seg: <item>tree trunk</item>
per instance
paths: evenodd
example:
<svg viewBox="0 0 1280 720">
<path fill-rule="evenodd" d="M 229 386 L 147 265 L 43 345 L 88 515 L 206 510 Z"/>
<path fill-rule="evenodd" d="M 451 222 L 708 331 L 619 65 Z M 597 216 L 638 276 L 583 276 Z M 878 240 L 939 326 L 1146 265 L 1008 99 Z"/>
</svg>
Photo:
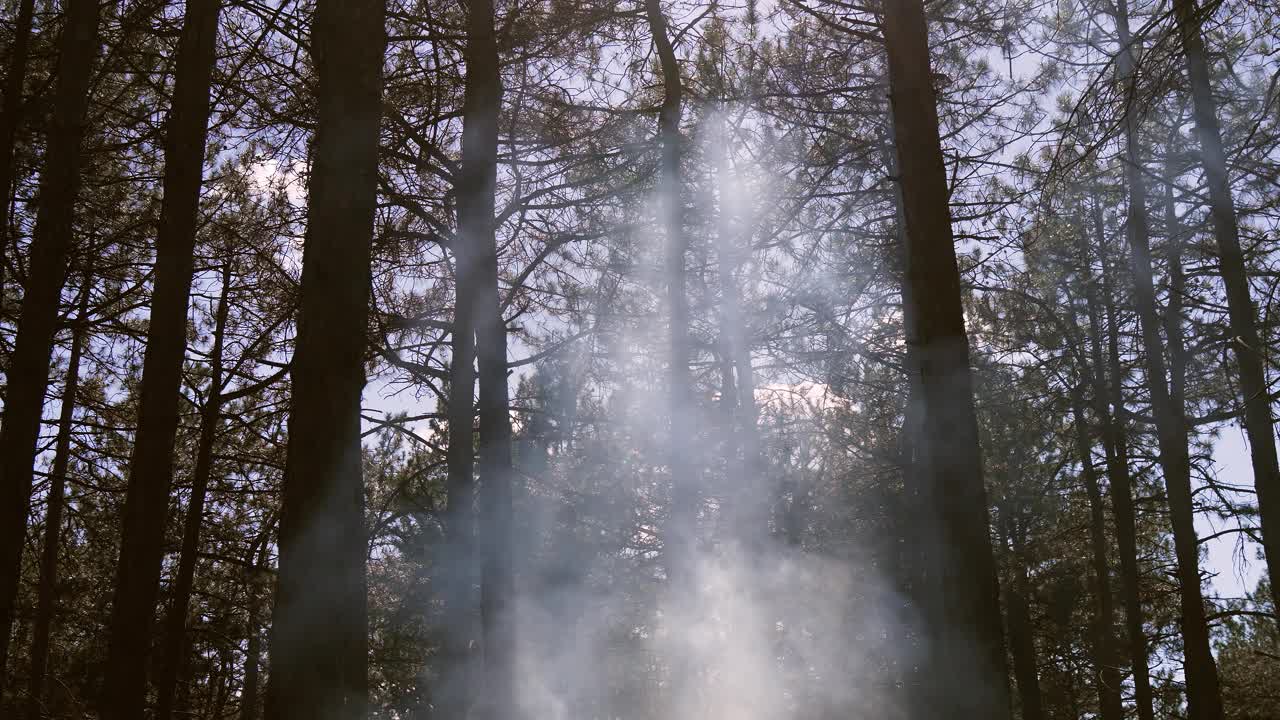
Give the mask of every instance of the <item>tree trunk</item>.
<svg viewBox="0 0 1280 720">
<path fill-rule="evenodd" d="M 34 461 L 63 284 L 74 234 L 73 224 L 80 185 L 81 150 L 92 70 L 99 46 L 100 3 L 96 0 L 68 0 L 65 9 L 65 21 L 58 45 L 57 79 L 39 194 L 40 201 L 34 234 L 30 245 L 28 274 L 7 377 L 22 378 L 22 382 L 8 382 L 0 431 L 0 555 L 0 695 L 4 692 L 8 654 L 32 487 Z"/>
<path fill-rule="evenodd" d="M 220 0 L 189 0 L 177 54 L 173 99 L 166 127 L 163 197 L 156 246 L 155 282 L 150 307 L 150 323 L 141 384 L 137 427 L 122 522 L 121 548 L 117 569 L 101 710 L 105 720 L 131 720 L 141 716 L 146 701 L 146 671 L 164 554 L 164 533 L 172 474 L 174 446 L 179 418 L 180 389 L 187 336 L 187 313 L 192 278 L 206 135 L 210 109 L 210 89 Z"/>
<path fill-rule="evenodd" d="M 1090 317 L 1091 355 L 1096 370 L 1093 375 L 1095 399 L 1102 426 L 1106 467 L 1115 523 L 1122 596 L 1125 609 L 1126 640 L 1134 687 L 1134 698 L 1139 720 L 1155 720 L 1149 672 L 1147 642 L 1141 598 L 1140 577 L 1137 563 L 1136 524 L 1125 424 L 1125 410 L 1119 349 L 1119 323 L 1111 282 L 1111 264 L 1106 248 L 1105 228 L 1100 203 L 1093 206 L 1094 225 L 1097 239 L 1102 292 L 1105 297 L 1108 377 L 1102 373 L 1102 330 L 1099 303 L 1095 293 L 1091 291 L 1087 296 Z"/>
<path fill-rule="evenodd" d="M 34 0 L 20 0 L 5 76 L 3 106 L 0 110 L 0 305 L 5 297 L 5 287 L 8 258 L 10 214 L 13 202 L 12 193 L 14 174 L 15 148 L 17 133 L 24 117 L 25 103 L 24 93 L 33 17 Z"/>
<path fill-rule="evenodd" d="M 664 237 L 664 265 L 668 319 L 667 391 L 669 491 L 668 516 L 662 531 L 662 555 L 672 604 L 685 605 L 691 592 L 700 499 L 698 488 L 699 472 L 694 456 L 696 425 L 694 421 L 693 382 L 689 367 L 692 356 L 689 328 L 686 258 L 690 241 L 683 228 L 682 141 L 680 127 L 683 111 L 683 81 L 661 0 L 643 0 L 643 10 L 652 38 L 662 77 L 663 95 L 658 118 L 659 161 L 655 189 L 658 202 L 657 224 Z M 696 670 L 684 654 L 678 653 L 669 658 L 670 686 L 665 694 L 669 702 L 681 702 L 688 694 Z"/>
<path fill-rule="evenodd" d="M 240 707 L 239 720 L 259 720 L 259 670 L 262 646 L 261 641 L 261 630 L 259 626 L 256 598 L 251 596 L 249 609 L 247 650 L 245 659 L 244 680 L 243 688 L 240 697 Z"/>
<path fill-rule="evenodd" d="M 1092 443 L 1086 417 L 1083 393 L 1079 388 L 1073 388 L 1073 420 L 1076 448 L 1081 464 L 1081 476 L 1084 482 L 1090 510 L 1090 553 L 1094 579 L 1093 588 L 1095 599 L 1094 658 L 1097 674 L 1094 681 L 1098 683 L 1099 715 L 1102 720 L 1123 720 L 1122 689 L 1114 632 L 1115 624 L 1105 526 L 1105 511 L 1101 490 L 1092 460 Z"/>
<path fill-rule="evenodd" d="M 1010 649 L 1013 661 L 1013 671 L 1021 713 L 1021 720 L 1044 720 L 1045 716 L 1038 674 L 1038 662 L 1030 610 L 1030 585 L 1022 552 L 1023 543 L 1017 538 L 1015 527 L 1016 520 L 1011 517 L 1001 517 L 1001 523 L 1005 529 L 1006 541 L 1012 549 L 1010 560 L 1013 566 L 1014 578 L 1009 584 L 1006 601 Z"/>
<path fill-rule="evenodd" d="M 769 520 L 758 427 L 759 415 L 754 396 L 755 384 L 749 333 L 744 315 L 737 272 L 750 252 L 748 231 L 734 200 L 738 192 L 732 185 L 733 172 L 730 155 L 730 143 L 725 122 L 720 118 L 715 143 L 719 205 L 716 235 L 717 279 L 721 292 L 720 332 L 723 355 L 724 404 L 727 417 L 730 454 L 742 497 L 734 502 L 742 505 L 730 529 L 738 539 L 753 542 L 767 536 Z"/>
<path fill-rule="evenodd" d="M 1210 212 L 1219 256 L 1220 272 L 1226 290 L 1232 347 L 1236 357 L 1244 406 L 1244 424 L 1249 441 L 1265 553 L 1270 577 L 1280 577 L 1280 473 L 1263 355 L 1264 348 L 1258 332 L 1246 265 L 1240 243 L 1238 222 L 1228 175 L 1226 155 L 1210 83 L 1210 69 L 1201 30 L 1202 11 L 1194 0 L 1173 0 L 1187 66 L 1201 159 L 1210 201 Z M 1273 600 L 1280 606 L 1280 583 L 1272 583 Z"/>
<path fill-rule="evenodd" d="M 912 327 L 907 328 L 908 342 L 914 344 L 921 391 L 920 482 L 926 487 L 928 521 L 920 524 L 936 528 L 936 535 L 925 540 L 924 559 L 938 611 L 923 613 L 931 643 L 922 704 L 934 716 L 1008 718 L 1010 710 L 1003 634 L 971 380 L 960 283 L 950 219 L 949 200 L 930 65 L 927 28 L 923 5 L 919 0 L 891 0 L 884 4 L 883 28 L 887 50 L 894 132 L 901 178 L 905 229 L 905 301 L 911 304 Z"/>
<path fill-rule="evenodd" d="M 468 32 L 465 56 L 467 75 L 465 92 L 461 179 L 459 185 L 459 250 L 469 257 L 471 274 L 459 278 L 459 294 L 471 294 L 472 323 L 476 334 L 479 394 L 478 405 L 479 423 L 478 474 L 482 512 L 480 530 L 481 591 L 480 610 L 484 657 L 483 717 L 493 720 L 509 720 L 516 717 L 514 572 L 511 523 L 513 483 L 512 434 L 509 405 L 506 327 L 500 305 L 495 224 L 495 203 L 499 116 L 503 99 L 492 0 L 471 0 L 468 10 Z"/>
<path fill-rule="evenodd" d="M 40 567 L 37 608 L 32 637 L 26 716 L 32 720 L 42 717 L 43 702 L 58 577 L 58 558 L 61 545 L 65 490 L 70 454 L 70 447 L 79 381 L 80 363 L 88 325 L 88 308 L 92 287 L 92 272 L 85 271 L 76 320 L 74 326 L 62 399 L 53 463 L 49 477 L 50 485 L 46 502 L 45 528 Z"/>
<path fill-rule="evenodd" d="M 443 631 L 440 681 L 430 694 L 435 711 L 443 718 L 465 717 L 473 701 L 474 686 L 473 668 L 475 657 L 471 647 L 475 631 L 475 496 L 474 475 L 475 429 L 475 338 L 472 314 L 474 305 L 469 288 L 474 273 L 470 250 L 459 231 L 454 244 L 456 293 L 452 329 L 450 379 L 448 403 L 447 494 L 444 527 L 446 546 L 440 575 L 443 583 Z"/>
<path fill-rule="evenodd" d="M 360 417 L 370 292 L 372 234 L 377 191 L 382 72 L 386 44 L 385 3 L 368 0 L 318 0 L 312 25 L 311 52 L 316 66 L 318 118 L 308 192 L 308 216 L 295 353 L 293 357 L 290 423 L 279 537 L 279 570 L 270 644 L 267 716 L 273 720 L 353 720 L 366 717 L 368 686 L 366 551 Z"/>
<path fill-rule="evenodd" d="M 687 276 L 685 260 L 689 242 L 683 227 L 681 195 L 681 141 L 680 124 L 683 106 L 683 86 L 677 57 L 670 40 L 667 21 L 660 0 L 644 0 L 644 10 L 659 62 L 663 80 L 663 99 L 659 114 L 660 157 L 656 190 L 659 202 L 659 225 L 665 236 L 665 268 L 669 317 L 668 352 L 668 413 L 670 420 L 669 456 L 671 492 L 668 522 L 664 532 L 664 556 L 670 583 L 678 589 L 692 559 L 698 511 L 697 474 L 692 455 L 694 426 L 689 405 L 693 387 L 689 366 L 692 354 L 689 337 L 689 311 L 686 289 Z"/>
<path fill-rule="evenodd" d="M 225 260 L 221 276 L 221 296 L 216 314 L 213 341 L 210 356 L 210 378 L 207 396 L 201 411 L 201 422 L 195 466 L 192 477 L 192 490 L 185 518 L 178 570 L 171 594 L 170 606 L 165 620 L 159 669 L 156 679 L 157 701 L 155 720 L 170 720 L 175 708 L 174 701 L 186 640 L 186 626 L 200 545 L 203 514 L 212 468 L 212 458 L 221 419 L 223 372 L 222 356 L 232 278 L 230 260 Z"/>
<path fill-rule="evenodd" d="M 1123 121 L 1126 144 L 1125 172 L 1129 198 L 1128 240 L 1133 278 L 1134 304 L 1138 312 L 1144 348 L 1152 413 L 1155 419 L 1161 467 L 1168 496 L 1180 587 L 1180 625 L 1184 640 L 1188 708 L 1190 720 L 1217 720 L 1223 716 L 1216 664 L 1210 650 L 1198 564 L 1199 548 L 1194 525 L 1188 433 L 1184 408 L 1174 405 L 1170 392 L 1157 312 L 1149 237 L 1146 184 L 1142 173 L 1137 121 L 1131 98 Z M 1115 17 L 1121 45 L 1117 65 L 1122 80 L 1132 96 L 1134 66 L 1125 0 L 1117 0 Z"/>
</svg>

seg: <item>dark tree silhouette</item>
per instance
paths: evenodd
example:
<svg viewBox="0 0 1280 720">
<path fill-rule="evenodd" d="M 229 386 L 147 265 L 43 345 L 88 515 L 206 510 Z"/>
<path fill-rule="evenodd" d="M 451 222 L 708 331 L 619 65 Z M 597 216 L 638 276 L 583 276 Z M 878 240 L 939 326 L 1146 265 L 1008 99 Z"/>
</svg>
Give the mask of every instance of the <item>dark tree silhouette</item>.
<svg viewBox="0 0 1280 720">
<path fill-rule="evenodd" d="M 308 225 L 304 251 L 296 347 L 291 369 L 290 425 L 279 535 L 279 571 L 270 642 L 267 715 L 270 720 L 365 717 L 368 691 L 364 505 L 360 447 L 360 420 L 370 288 L 370 258 L 376 197 L 382 74 L 386 37 L 383 3 L 364 0 L 318 0 L 312 21 L 311 50 L 316 69 L 318 118 L 308 190 Z"/>
</svg>

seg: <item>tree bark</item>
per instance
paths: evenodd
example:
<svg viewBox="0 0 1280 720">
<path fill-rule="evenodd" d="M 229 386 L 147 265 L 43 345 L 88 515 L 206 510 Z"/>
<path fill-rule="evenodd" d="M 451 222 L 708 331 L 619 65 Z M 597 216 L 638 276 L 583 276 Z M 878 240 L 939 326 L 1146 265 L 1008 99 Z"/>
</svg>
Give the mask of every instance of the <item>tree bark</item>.
<svg viewBox="0 0 1280 720">
<path fill-rule="evenodd" d="M 74 218 L 80 186 L 81 151 L 92 69 L 98 53 L 100 10 L 98 0 L 67 0 L 63 30 L 59 39 L 56 87 L 41 180 L 36 226 L 29 250 L 29 269 L 7 377 L 22 378 L 22 382 L 8 382 L 0 434 L 0 589 L 0 694 L 4 691 L 8 655 L 32 487 L 34 462 L 63 285 L 74 234 Z"/>
<path fill-rule="evenodd" d="M 1173 5 L 1186 61 L 1193 104 L 1193 115 L 1210 202 L 1210 211 L 1219 258 L 1220 272 L 1226 291 L 1232 348 L 1236 358 L 1244 407 L 1243 419 L 1249 443 L 1258 501 L 1263 543 L 1270 577 L 1280 577 L 1280 472 L 1263 354 L 1264 348 L 1258 332 L 1246 265 L 1240 242 L 1238 221 L 1228 174 L 1226 154 L 1211 88 L 1210 71 L 1201 29 L 1202 12 L 1195 0 L 1174 0 Z M 1273 600 L 1280 606 L 1280 583 L 1272 583 Z"/>
<path fill-rule="evenodd" d="M 20 0 L 14 27 L 14 35 L 6 68 L 3 101 L 3 106 L 0 110 L 0 304 L 5 297 L 5 284 L 7 278 L 10 216 L 13 200 L 12 191 L 14 179 L 15 148 L 17 133 L 25 115 L 25 102 L 24 93 L 33 18 L 34 0 Z"/>
<path fill-rule="evenodd" d="M 81 357 L 87 334 L 89 300 L 92 288 L 92 272 L 85 271 L 76 320 L 74 326 L 62 399 L 53 462 L 49 478 L 50 486 L 47 497 L 43 546 L 41 556 L 37 606 L 32 638 L 27 696 L 26 716 L 32 720 L 42 717 L 43 703 L 58 578 L 58 560 L 61 544 L 65 491 L 70 455 L 70 448 L 79 381 Z"/>
<path fill-rule="evenodd" d="M 887 51 L 894 133 L 900 170 L 905 228 L 905 301 L 912 304 L 908 341 L 915 346 L 921 393 L 920 480 L 926 489 L 928 520 L 921 524 L 936 528 L 935 535 L 925 540 L 924 558 L 932 592 L 940 600 L 924 619 L 931 644 L 921 706 L 938 716 L 1008 718 L 1010 710 L 1002 622 L 990 535 L 959 276 L 950 219 L 949 199 L 930 64 L 926 18 L 921 0 L 888 0 L 884 5 L 883 29 Z"/>
<path fill-rule="evenodd" d="M 385 4 L 374 0 L 318 0 L 312 25 L 311 50 L 318 79 L 318 118 L 308 192 L 308 213 L 296 346 L 291 368 L 290 423 L 279 537 L 279 572 L 271 633 L 267 717 L 273 720 L 353 720 L 366 717 L 368 686 L 366 552 L 360 418 L 370 292 L 372 234 L 377 191 L 382 72 L 386 43 Z"/>
<path fill-rule="evenodd" d="M 155 720 L 169 720 L 174 712 L 176 691 L 186 643 L 186 627 L 200 545 L 205 502 L 212 470 L 213 451 L 222 417 L 223 363 L 222 356 L 229 309 L 229 298 L 232 279 L 231 265 L 228 259 L 223 265 L 221 276 L 221 296 L 216 314 L 212 348 L 210 354 L 210 378 L 207 396 L 201 409 L 201 422 L 190 498 L 185 518 L 178 570 L 171 593 L 170 605 L 165 619 L 159 670 L 156 679 L 157 699 Z"/>
<path fill-rule="evenodd" d="M 189 0 L 177 52 L 173 99 L 166 127 L 163 197 L 156 246 L 155 282 L 150 307 L 150 323 L 141 384 L 137 427 L 122 522 L 121 549 L 117 566 L 101 712 L 106 720 L 131 720 L 141 716 L 146 701 L 146 671 L 164 554 L 164 533 L 173 467 L 173 455 L 179 416 L 180 389 L 187 334 L 187 312 L 192 279 L 206 136 L 210 109 L 210 89 L 220 0 Z"/>
</svg>

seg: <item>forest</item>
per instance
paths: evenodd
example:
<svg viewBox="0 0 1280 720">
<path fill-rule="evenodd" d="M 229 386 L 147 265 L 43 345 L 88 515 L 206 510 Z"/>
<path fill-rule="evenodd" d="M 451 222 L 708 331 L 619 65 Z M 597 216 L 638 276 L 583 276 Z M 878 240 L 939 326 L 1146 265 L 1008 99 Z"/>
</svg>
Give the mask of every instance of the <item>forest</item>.
<svg viewBox="0 0 1280 720">
<path fill-rule="evenodd" d="M 276 720 L 1262 720 L 1280 717 L 1279 471 L 1275 411 L 1280 388 L 1280 9 L 1270 0 L 3 0 L 0 24 L 0 718 Z"/>
</svg>

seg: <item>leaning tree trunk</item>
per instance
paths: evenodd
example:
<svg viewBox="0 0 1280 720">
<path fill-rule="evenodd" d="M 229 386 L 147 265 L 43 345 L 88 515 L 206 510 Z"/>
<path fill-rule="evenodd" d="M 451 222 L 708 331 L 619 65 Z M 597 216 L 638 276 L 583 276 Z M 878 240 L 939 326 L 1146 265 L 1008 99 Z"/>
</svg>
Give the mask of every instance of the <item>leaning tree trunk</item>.
<svg viewBox="0 0 1280 720">
<path fill-rule="evenodd" d="M 1180 627 L 1184 640 L 1185 669 L 1189 717 L 1193 720 L 1217 720 L 1223 716 L 1217 668 L 1210 648 L 1199 570 L 1199 548 L 1194 522 L 1188 431 L 1184 408 L 1175 405 L 1170 393 L 1159 318 L 1157 313 L 1149 235 L 1146 182 L 1143 174 L 1136 113 L 1132 105 L 1134 62 L 1125 0 L 1117 0 L 1115 16 L 1120 44 L 1117 68 L 1130 96 L 1123 120 L 1126 146 L 1125 177 L 1129 195 L 1128 240 L 1133 278 L 1134 305 L 1139 315 L 1152 413 L 1154 417 L 1162 471 L 1168 497 L 1180 588 Z"/>
<path fill-rule="evenodd" d="M 20 0 L 6 71 L 4 88 L 3 105 L 0 109 L 0 304 L 5 296 L 6 271 L 8 266 L 7 251 L 9 244 L 9 228 L 14 176 L 15 147 L 18 129 L 22 122 L 25 110 L 24 93 L 33 17 L 34 0 Z"/>
<path fill-rule="evenodd" d="M 26 717 L 37 720 L 43 716 L 43 703 L 58 578 L 58 560 L 62 537 L 62 522 L 71 440 L 77 396 L 82 352 L 88 329 L 89 303 L 92 287 L 92 271 L 86 271 L 83 276 L 79 305 L 70 347 L 53 460 L 49 479 L 35 621 L 33 627 L 27 696 Z"/>
<path fill-rule="evenodd" d="M 312 26 L 311 51 L 317 74 L 317 123 L 308 193 L 308 216 L 292 377 L 289 433 L 279 535 L 279 568 L 270 644 L 267 716 L 273 720 L 354 719 L 366 717 L 368 686 L 364 503 L 361 464 L 361 410 L 371 277 L 372 234 L 377 191 L 382 72 L 386 44 L 385 4 L 374 0 L 317 0 Z"/>
<path fill-rule="evenodd" d="M 179 564 L 163 629 L 160 662 L 155 682 L 157 691 L 155 720 L 169 720 L 173 715 L 179 671 L 183 664 L 183 651 L 187 646 L 187 621 L 200 545 L 205 502 L 212 470 L 213 450 L 222 418 L 223 358 L 224 339 L 229 310 L 229 300 L 232 277 L 230 260 L 225 260 L 221 275 L 221 295 L 216 313 L 212 347 L 210 353 L 210 377 L 208 390 L 200 415 L 200 429 L 190 497 L 185 518 Z"/>
<path fill-rule="evenodd" d="M 1264 549 L 1270 578 L 1280 577 L 1280 472 L 1263 354 L 1265 350 L 1258 331 L 1245 260 L 1240 243 L 1238 222 L 1227 167 L 1227 159 L 1211 87 L 1209 65 L 1201 30 L 1201 11 L 1195 0 L 1174 0 L 1173 4 L 1186 61 L 1193 104 L 1193 114 L 1210 204 L 1210 211 L 1219 257 L 1220 272 L 1226 291 L 1232 348 L 1236 357 L 1244 406 L 1244 425 L 1248 436 L 1258 502 Z M 1280 583 L 1272 582 L 1273 601 L 1280 607 Z"/>
<path fill-rule="evenodd" d="M 930 64 L 926 18 L 921 0 L 890 0 L 884 4 L 883 28 L 887 52 L 894 130 L 902 189 L 905 234 L 905 301 L 912 303 L 913 327 L 907 328 L 908 342 L 914 343 L 921 390 L 920 483 L 928 488 L 925 526 L 936 528 L 923 548 L 932 593 L 941 600 L 924 620 L 931 643 L 921 690 L 923 706 L 936 716 L 1008 718 L 1010 712 L 1003 633 L 973 397 L 959 274 L 950 219 L 949 199 Z"/>
<path fill-rule="evenodd" d="M 80 188 L 81 150 L 92 70 L 99 46 L 100 3 L 96 0 L 67 0 L 63 30 L 59 39 L 56 89 L 46 143 L 45 161 L 41 176 L 36 226 L 29 250 L 28 274 L 8 372 L 9 378 L 22 378 L 22 382 L 8 382 L 0 431 L 0 544 L 0 695 L 4 692 L 8 654 L 33 478 L 33 468 L 64 277 L 73 240 L 76 203 Z"/>
<path fill-rule="evenodd" d="M 164 554 L 164 533 L 173 467 L 174 446 L 179 418 L 180 389 L 187 334 L 187 313 L 191 285 L 210 100 L 210 91 L 220 0 L 189 0 L 177 54 L 173 99 L 166 129 L 163 193 L 147 344 L 141 381 L 138 420 L 122 522 L 121 548 L 117 569 L 101 710 L 105 720 L 130 720 L 141 716 L 146 701 L 146 671 Z"/>
<path fill-rule="evenodd" d="M 1101 288 L 1106 303 L 1101 303 L 1091 282 L 1086 295 L 1090 326 L 1090 353 L 1095 371 L 1092 376 L 1096 407 L 1101 420 L 1106 467 L 1115 526 L 1121 593 L 1125 610 L 1126 644 L 1134 688 L 1134 700 L 1139 720 L 1154 720 L 1154 715 L 1148 663 L 1148 654 L 1137 557 L 1136 524 L 1125 424 L 1125 410 L 1119 349 L 1119 322 L 1112 289 L 1110 260 L 1106 247 L 1105 227 L 1100 204 L 1094 203 L 1092 215 L 1098 248 Z M 1103 374 L 1102 319 L 1103 304 L 1106 310 L 1107 374 Z M 1082 233 L 1080 237 L 1083 259 L 1089 257 L 1087 240 Z"/>
</svg>

